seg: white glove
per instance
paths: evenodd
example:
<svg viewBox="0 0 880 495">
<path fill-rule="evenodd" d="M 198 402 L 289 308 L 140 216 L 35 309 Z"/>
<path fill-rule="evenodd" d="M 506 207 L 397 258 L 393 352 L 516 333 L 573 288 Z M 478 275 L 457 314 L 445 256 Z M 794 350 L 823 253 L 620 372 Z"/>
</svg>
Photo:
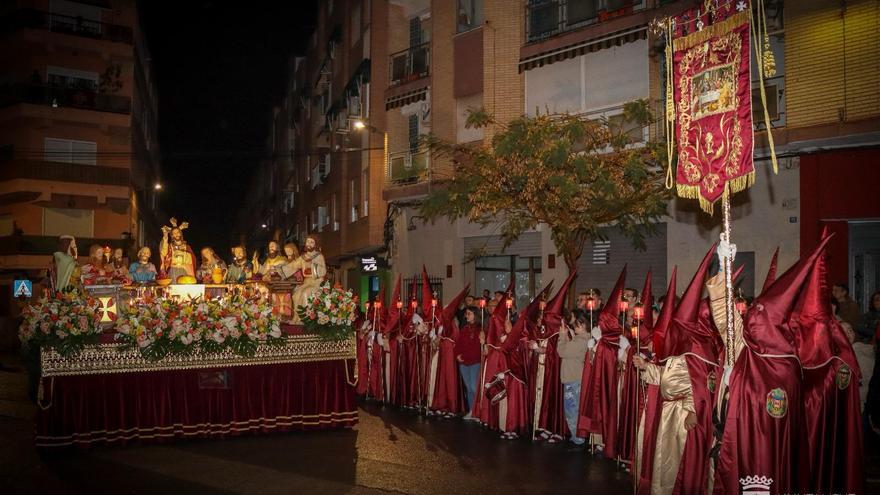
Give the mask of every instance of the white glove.
<svg viewBox="0 0 880 495">
<path fill-rule="evenodd" d="M 591 331 L 591 337 L 597 341 L 601 339 L 602 338 L 602 334 L 601 330 L 599 326 L 595 326 Z"/>
<path fill-rule="evenodd" d="M 588 350 L 589 350 L 593 349 L 596 345 L 597 341 L 593 338 L 592 337 L 588 340 L 587 345 Z"/>
<path fill-rule="evenodd" d="M 730 381 L 730 377 L 732 370 L 732 366 L 728 365 L 725 365 L 723 375 L 723 382 L 725 386 L 729 388 Z"/>
<path fill-rule="evenodd" d="M 731 243 L 726 240 L 722 237 L 717 247 L 717 253 L 720 258 L 729 258 L 731 262 L 734 260 L 737 250 L 736 244 Z"/>
<path fill-rule="evenodd" d="M 371 341 L 375 338 L 376 334 L 377 333 L 373 330 L 370 330 L 367 335 L 367 339 Z"/>
<path fill-rule="evenodd" d="M 619 339 L 618 360 L 622 362 L 626 362 L 627 350 L 630 346 L 630 342 L 625 336 L 621 335 Z"/>
</svg>

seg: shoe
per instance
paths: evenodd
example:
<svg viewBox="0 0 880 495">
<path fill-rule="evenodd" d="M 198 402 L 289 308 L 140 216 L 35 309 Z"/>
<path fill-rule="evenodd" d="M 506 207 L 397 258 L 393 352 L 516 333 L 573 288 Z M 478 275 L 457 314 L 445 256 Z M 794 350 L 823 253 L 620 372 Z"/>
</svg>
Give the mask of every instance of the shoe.
<svg viewBox="0 0 880 495">
<path fill-rule="evenodd" d="M 461 418 L 466 421 L 471 421 L 475 420 L 475 419 L 470 412 L 468 413 Z"/>
<path fill-rule="evenodd" d="M 578 446 L 582 446 L 587 442 L 583 439 L 578 437 L 574 437 L 570 439 L 571 443 Z"/>
</svg>

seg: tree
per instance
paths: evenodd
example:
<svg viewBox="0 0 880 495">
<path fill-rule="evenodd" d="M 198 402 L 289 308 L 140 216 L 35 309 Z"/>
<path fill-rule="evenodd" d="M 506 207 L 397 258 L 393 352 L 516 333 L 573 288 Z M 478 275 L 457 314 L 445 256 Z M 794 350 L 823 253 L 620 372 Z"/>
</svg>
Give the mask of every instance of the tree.
<svg viewBox="0 0 880 495">
<path fill-rule="evenodd" d="M 562 254 L 569 270 L 574 270 L 587 238 L 603 238 L 603 227 L 614 226 L 630 238 L 637 247 L 644 248 L 644 237 L 652 232 L 660 216 L 666 213 L 666 205 L 670 195 L 664 185 L 665 144 L 651 142 L 636 145 L 631 133 L 640 132 L 654 121 L 646 100 L 639 100 L 625 105 L 622 119 L 612 121 L 607 119 L 593 120 L 570 114 L 540 114 L 534 117 L 523 116 L 505 124 L 497 121 L 483 110 L 472 111 L 467 118 L 467 127 L 479 128 L 491 126 L 495 132 L 490 141 L 476 146 L 455 144 L 432 136 L 424 136 L 424 142 L 434 155 L 448 157 L 452 160 L 451 174 L 447 177 L 445 186 L 435 190 L 420 205 L 420 213 L 431 221 L 443 216 L 453 221 L 464 217 L 471 222 L 484 225 L 500 222 L 500 234 L 506 247 L 513 243 L 522 233 L 543 223 L 549 227 L 558 252 Z"/>
</svg>

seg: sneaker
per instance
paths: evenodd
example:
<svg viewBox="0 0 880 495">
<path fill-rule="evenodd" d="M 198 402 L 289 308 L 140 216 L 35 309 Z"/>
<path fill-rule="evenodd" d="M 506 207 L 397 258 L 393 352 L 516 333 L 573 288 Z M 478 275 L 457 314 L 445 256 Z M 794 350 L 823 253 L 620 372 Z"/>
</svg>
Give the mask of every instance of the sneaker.
<svg viewBox="0 0 880 495">
<path fill-rule="evenodd" d="M 569 440 L 575 445 L 579 446 L 583 446 L 586 442 L 583 438 L 575 437 L 574 437 Z"/>
</svg>

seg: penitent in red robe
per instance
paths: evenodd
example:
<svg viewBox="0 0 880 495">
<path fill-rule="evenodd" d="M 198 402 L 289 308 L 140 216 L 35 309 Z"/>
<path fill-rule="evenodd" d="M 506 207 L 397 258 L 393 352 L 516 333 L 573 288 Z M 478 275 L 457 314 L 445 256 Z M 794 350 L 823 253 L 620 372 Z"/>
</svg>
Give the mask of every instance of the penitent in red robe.
<svg viewBox="0 0 880 495">
<path fill-rule="evenodd" d="M 651 310 L 653 299 L 651 289 L 652 274 L 648 271 L 641 295 L 642 308 L 644 312 L 639 322 L 639 331 L 638 335 L 632 335 L 632 344 L 627 350 L 627 354 L 623 377 L 620 408 L 619 441 L 619 455 L 622 460 L 633 463 L 635 457 L 636 443 L 638 439 L 637 433 L 643 426 L 641 425 L 644 412 L 648 386 L 639 377 L 639 373 L 633 364 L 633 357 L 638 351 L 648 356 L 652 340 L 653 314 Z M 641 457 L 639 461 L 640 468 L 644 461 Z M 637 336 L 641 345 L 636 346 Z"/>
<path fill-rule="evenodd" d="M 608 458 L 615 458 L 618 453 L 618 391 L 620 375 L 618 365 L 618 352 L 622 329 L 618 316 L 618 302 L 622 295 L 626 274 L 626 265 L 622 271 L 610 295 L 608 302 L 599 315 L 599 326 L 603 335 L 596 344 L 594 357 L 589 366 L 589 372 L 585 369 L 586 383 L 582 382 L 580 418 L 578 424 L 579 435 L 586 437 L 590 434 L 601 434 L 604 447 L 604 455 Z"/>
<path fill-rule="evenodd" d="M 455 343 L 458 338 L 459 330 L 455 320 L 455 311 L 469 291 L 469 284 L 444 307 L 439 316 L 440 325 L 437 329 L 437 367 L 433 394 L 430 405 L 431 409 L 446 413 L 457 414 L 465 410 L 465 402 L 455 354 Z"/>
<path fill-rule="evenodd" d="M 808 476 L 809 465 L 806 458 L 797 450 L 804 448 L 804 401 L 802 371 L 797 354 L 796 336 L 790 323 L 803 284 L 829 239 L 825 239 L 808 258 L 803 258 L 787 271 L 756 299 L 746 314 L 743 323 L 743 346 L 731 373 L 727 413 L 715 475 L 714 494 L 737 493 L 741 490 L 741 480 L 772 479 L 772 493 L 793 493 L 799 490 L 799 476 Z"/>
<path fill-rule="evenodd" d="M 791 322 L 797 341 L 798 353 L 803 369 L 804 422 L 799 439 L 805 440 L 796 451 L 804 458 L 797 464 L 808 466 L 806 473 L 798 473 L 796 477 L 800 483 L 799 491 L 803 493 L 864 493 L 863 441 L 858 384 L 861 374 L 853 349 L 840 324 L 833 315 L 830 305 L 830 295 L 826 281 L 826 260 L 823 254 L 817 261 L 807 281 Z"/>
</svg>

